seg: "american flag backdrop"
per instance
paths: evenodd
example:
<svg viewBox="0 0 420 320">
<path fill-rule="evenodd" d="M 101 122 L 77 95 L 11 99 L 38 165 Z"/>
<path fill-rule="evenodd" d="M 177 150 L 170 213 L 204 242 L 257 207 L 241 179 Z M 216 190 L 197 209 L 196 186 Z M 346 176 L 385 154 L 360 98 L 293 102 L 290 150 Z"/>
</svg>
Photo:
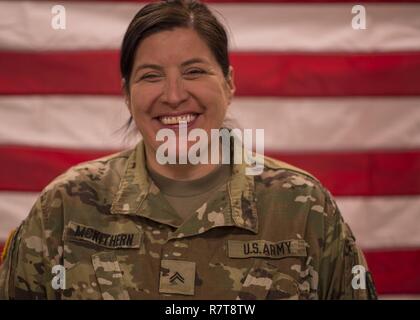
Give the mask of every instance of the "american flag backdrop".
<svg viewBox="0 0 420 320">
<path fill-rule="evenodd" d="M 264 1 L 216 0 L 207 2 L 229 31 L 231 43 L 231 62 L 234 67 L 237 92 L 229 114 L 244 128 L 265 128 L 265 153 L 313 173 L 334 195 L 345 219 L 351 227 L 368 260 L 380 297 L 420 298 L 420 1 L 323 1 L 276 0 Z M 4 243 L 9 232 L 25 218 L 40 191 L 56 176 L 74 164 L 123 149 L 134 144 L 135 140 L 127 140 L 119 129 L 129 117 L 121 94 L 118 61 L 121 41 L 129 22 L 144 3 L 136 1 L 0 1 L 0 243 Z M 57 30 L 51 27 L 52 7 L 57 4 L 65 6 L 66 28 Z M 352 29 L 353 5 L 362 4 L 366 10 L 366 29 Z"/>
</svg>

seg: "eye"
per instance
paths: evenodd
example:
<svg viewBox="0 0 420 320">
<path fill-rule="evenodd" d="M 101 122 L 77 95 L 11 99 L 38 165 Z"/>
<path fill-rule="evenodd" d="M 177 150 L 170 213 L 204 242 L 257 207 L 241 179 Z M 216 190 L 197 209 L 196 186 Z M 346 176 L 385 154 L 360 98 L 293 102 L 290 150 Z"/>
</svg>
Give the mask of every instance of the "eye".
<svg viewBox="0 0 420 320">
<path fill-rule="evenodd" d="M 185 73 L 186 76 L 192 77 L 196 77 L 206 73 L 206 71 L 202 69 L 196 68 L 191 68 L 193 69 L 188 69 Z"/>
<path fill-rule="evenodd" d="M 146 74 L 142 76 L 141 76 L 139 80 L 145 80 L 150 82 L 154 82 L 158 81 L 161 77 L 161 75 L 159 74 L 154 74 L 148 73 L 150 74 Z"/>
<path fill-rule="evenodd" d="M 188 73 L 192 74 L 199 73 L 204 73 L 204 70 L 200 69 L 191 69 L 193 70 L 189 70 Z"/>
</svg>

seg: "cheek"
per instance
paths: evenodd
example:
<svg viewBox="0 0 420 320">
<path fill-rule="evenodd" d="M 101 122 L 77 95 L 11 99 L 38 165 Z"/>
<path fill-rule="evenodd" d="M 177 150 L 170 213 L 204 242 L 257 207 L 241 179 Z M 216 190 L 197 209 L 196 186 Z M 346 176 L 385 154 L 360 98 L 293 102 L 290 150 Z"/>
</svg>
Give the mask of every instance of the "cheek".
<svg viewBox="0 0 420 320">
<path fill-rule="evenodd" d="M 151 114 L 150 114 L 156 95 L 156 90 L 151 90 L 152 88 L 144 86 L 133 86 L 131 93 L 131 112 L 132 116 L 137 128 L 140 132 L 144 139 L 150 142 L 154 140 L 155 135 L 152 123 Z"/>
<path fill-rule="evenodd" d="M 227 101 L 224 96 L 222 92 L 219 92 L 210 98 L 208 102 L 209 109 L 207 114 L 211 115 L 213 121 L 211 121 L 217 125 L 221 122 L 222 122 L 224 118 L 227 111 L 228 106 Z"/>
<path fill-rule="evenodd" d="M 201 104 L 207 109 L 206 112 L 215 116 L 218 115 L 223 114 L 226 112 L 228 105 L 228 101 L 222 88 L 220 84 L 216 82 L 217 83 L 206 83 L 208 84 L 198 86 L 194 88 L 194 92 L 196 93 L 196 97 L 199 99 Z"/>
<path fill-rule="evenodd" d="M 156 86 L 149 86 L 145 85 L 143 86 L 133 86 L 131 93 L 132 93 L 131 102 L 133 115 L 136 116 L 136 114 L 144 114 L 150 112 L 153 104 L 159 94 L 159 88 Z"/>
</svg>

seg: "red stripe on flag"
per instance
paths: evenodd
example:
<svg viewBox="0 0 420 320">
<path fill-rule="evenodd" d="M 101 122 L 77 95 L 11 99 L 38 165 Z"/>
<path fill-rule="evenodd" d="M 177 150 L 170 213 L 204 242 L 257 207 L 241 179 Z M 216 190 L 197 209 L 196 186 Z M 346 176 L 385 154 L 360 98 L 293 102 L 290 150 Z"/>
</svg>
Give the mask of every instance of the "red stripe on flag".
<svg viewBox="0 0 420 320">
<path fill-rule="evenodd" d="M 261 53 L 237 53 L 232 56 L 232 64 L 237 70 L 238 95 L 249 96 L 369 96 L 420 95 L 420 82 L 413 85 L 412 81 L 420 81 L 420 51 L 419 53 L 333 54 L 301 54 Z"/>
<path fill-rule="evenodd" d="M 420 194 L 420 150 L 413 151 L 389 152 L 327 152 L 296 154 L 290 153 L 266 152 L 267 155 L 277 158 L 308 171 L 318 178 L 335 196 L 343 196 L 412 195 Z M 40 191 L 55 177 L 63 172 L 72 165 L 100 157 L 116 151 L 109 151 L 73 150 L 12 146 L 2 146 L 0 150 L 1 157 L 0 162 L 0 190 L 15 191 Z"/>
<path fill-rule="evenodd" d="M 317 152 L 295 153 L 266 152 L 268 156 L 287 162 L 309 172 L 318 178 L 334 195 L 341 196 L 367 196 L 390 195 L 411 195 L 420 194 L 420 150 L 405 151 L 374 151 L 358 152 L 354 151 L 350 152 Z"/>
<path fill-rule="evenodd" d="M 78 52 L 44 52 L 40 53 L 36 52 L 27 53 L 15 52 L 0 52 L 0 90 L 0 94 L 96 94 L 117 94 L 121 93 L 120 87 L 118 63 L 118 53 L 115 51 L 82 51 Z"/>
<path fill-rule="evenodd" d="M 2 146 L 0 149 L 1 158 L 0 163 L 0 190 L 9 191 L 40 191 L 53 179 L 75 164 L 94 159 L 113 153 L 112 151 L 71 150 L 61 149 L 38 148 L 28 147 Z"/>
<path fill-rule="evenodd" d="M 238 96 L 367 96 L 420 95 L 420 52 L 407 53 L 343 54 L 253 53 L 237 52 L 230 55 L 232 64 L 235 68 L 235 78 Z M 117 51 L 81 51 L 79 52 L 44 52 L 40 53 L 0 52 L 0 94 L 92 94 L 117 95 L 121 94 Z"/>
<path fill-rule="evenodd" d="M 406 250 L 399 249 L 395 250 L 367 251 L 364 252 L 376 286 L 378 293 L 383 294 L 416 294 L 420 293 L 420 276 L 418 271 L 418 267 L 420 264 L 420 250 L 416 249 Z"/>
</svg>

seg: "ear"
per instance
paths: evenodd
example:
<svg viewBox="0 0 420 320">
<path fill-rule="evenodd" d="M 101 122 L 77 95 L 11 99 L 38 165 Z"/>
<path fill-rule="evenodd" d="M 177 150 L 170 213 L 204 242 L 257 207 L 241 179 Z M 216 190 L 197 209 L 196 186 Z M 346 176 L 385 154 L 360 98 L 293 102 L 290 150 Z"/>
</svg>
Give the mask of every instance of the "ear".
<svg viewBox="0 0 420 320">
<path fill-rule="evenodd" d="M 229 66 L 229 72 L 226 81 L 228 88 L 229 92 L 228 93 L 228 99 L 230 105 L 231 101 L 232 100 L 236 90 L 236 87 L 234 81 L 234 70 L 232 66 Z"/>
</svg>

